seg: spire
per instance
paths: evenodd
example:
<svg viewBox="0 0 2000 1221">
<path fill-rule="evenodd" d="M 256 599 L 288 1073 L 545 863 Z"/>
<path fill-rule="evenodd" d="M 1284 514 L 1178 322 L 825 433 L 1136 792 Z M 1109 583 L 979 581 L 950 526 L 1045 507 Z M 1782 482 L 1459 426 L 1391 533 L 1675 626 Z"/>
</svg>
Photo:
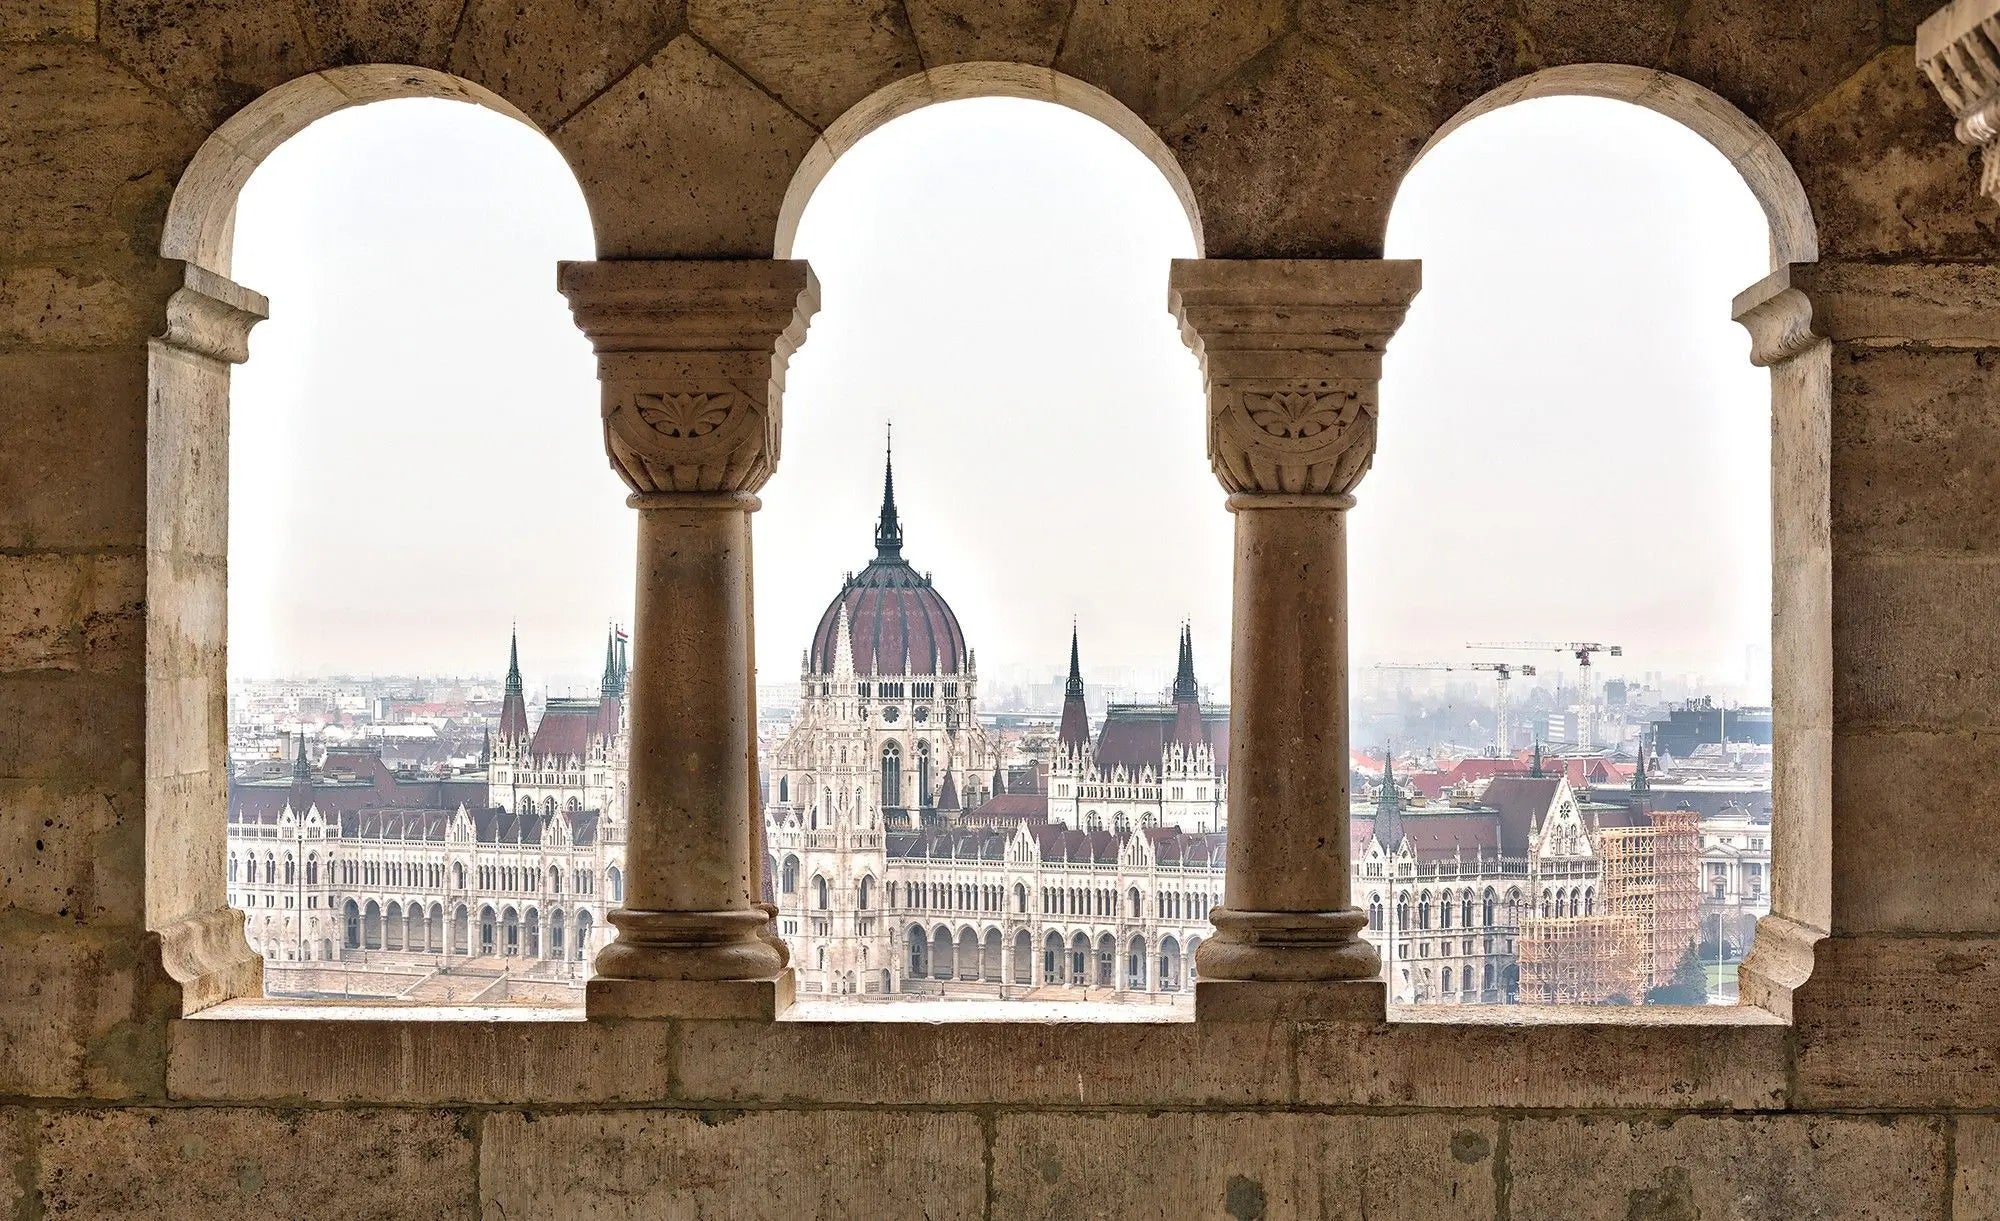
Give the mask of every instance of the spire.
<svg viewBox="0 0 2000 1221">
<path fill-rule="evenodd" d="M 1191 627 L 1183 624 L 1180 635 L 1176 677 L 1171 691 L 1176 711 L 1173 741 L 1186 746 L 1198 746 L 1207 740 L 1200 713 L 1199 688 L 1193 669 Z"/>
<path fill-rule="evenodd" d="M 510 631 L 510 657 L 505 689 L 506 695 L 520 695 L 524 691 L 518 659 L 518 628 L 516 624 Z"/>
<path fill-rule="evenodd" d="M 1535 742 L 1529 775 L 1534 778 L 1542 778 L 1544 774 L 1542 762 L 1541 742 L 1538 738 Z"/>
<path fill-rule="evenodd" d="M 518 629 L 510 633 L 510 658 L 500 718 L 499 730 L 502 741 L 512 743 L 525 742 L 528 736 L 528 726 L 523 684 L 518 661 Z"/>
<path fill-rule="evenodd" d="M 892 433 L 885 447 L 885 469 L 882 504 L 875 537 L 877 549 L 876 562 L 902 563 L 903 559 L 901 551 L 903 536 L 894 499 Z"/>
<path fill-rule="evenodd" d="M 1381 787 L 1378 797 L 1375 818 L 1375 837 L 1385 850 L 1395 852 L 1404 838 L 1401 820 L 1402 801 L 1393 773 L 1393 745 L 1385 749 Z"/>
<path fill-rule="evenodd" d="M 1172 692 L 1174 702 L 1199 702 L 1199 689 L 1195 676 L 1192 657 L 1191 628 L 1184 623 L 1181 631 L 1177 664 L 1177 670 Z"/>
<path fill-rule="evenodd" d="M 608 629 L 604 670 L 601 680 L 601 696 L 622 697 L 624 693 L 624 672 L 620 651 L 619 633 L 615 625 Z"/>
<path fill-rule="evenodd" d="M 1088 747 L 1088 719 L 1083 682 L 1081 678 L 1077 629 L 1073 622 L 1071 659 L 1059 729 L 1059 746 L 1080 753 Z"/>
<path fill-rule="evenodd" d="M 1003 794 L 1007 791 L 1005 776 L 998 756 L 996 754 L 994 765 L 991 789 L 991 795 L 996 796 Z"/>
<path fill-rule="evenodd" d="M 1649 791 L 1650 784 L 1646 771 L 1646 749 L 1642 738 L 1638 748 L 1636 768 L 1630 782 L 1630 790 L 1635 793 L 1643 793 Z"/>
<path fill-rule="evenodd" d="M 491 761 L 491 731 L 490 726 L 482 729 L 482 748 L 479 761 L 482 766 L 489 765 Z"/>
<path fill-rule="evenodd" d="M 294 780 L 309 781 L 311 777 L 311 768 L 307 753 L 304 733 L 302 728 L 298 735 L 297 751 L 293 767 Z"/>
</svg>

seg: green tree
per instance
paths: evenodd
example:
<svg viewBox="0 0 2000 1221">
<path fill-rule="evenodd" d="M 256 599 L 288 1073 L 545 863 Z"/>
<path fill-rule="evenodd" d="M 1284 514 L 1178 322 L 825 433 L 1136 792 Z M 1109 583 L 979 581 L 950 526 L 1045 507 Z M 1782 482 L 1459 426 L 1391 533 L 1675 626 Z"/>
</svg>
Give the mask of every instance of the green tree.
<svg viewBox="0 0 2000 1221">
<path fill-rule="evenodd" d="M 1707 1001 L 1707 975 L 1697 954 L 1696 946 L 1691 942 L 1684 949 L 1668 982 L 1647 990 L 1644 1000 L 1649 1004 L 1701 1004 Z"/>
</svg>

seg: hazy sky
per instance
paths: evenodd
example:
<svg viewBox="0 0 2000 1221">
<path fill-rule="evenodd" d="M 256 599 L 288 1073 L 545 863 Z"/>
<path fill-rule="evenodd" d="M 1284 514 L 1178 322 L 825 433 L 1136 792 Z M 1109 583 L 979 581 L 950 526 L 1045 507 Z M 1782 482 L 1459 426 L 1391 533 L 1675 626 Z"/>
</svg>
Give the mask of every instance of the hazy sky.
<svg viewBox="0 0 2000 1221">
<path fill-rule="evenodd" d="M 795 248 L 820 277 L 824 303 L 788 376 L 783 460 L 757 520 L 760 679 L 784 682 L 840 578 L 870 558 L 885 422 L 894 419 L 906 555 L 936 576 L 990 675 L 1009 665 L 1060 666 L 1072 617 L 1081 625 L 1087 667 L 1167 668 L 1178 621 L 1191 618 L 1205 681 L 1226 678 L 1230 522 L 1204 456 L 1199 376 L 1165 309 L 1167 261 L 1194 253 L 1186 219 L 1157 169 L 1109 128 L 1049 104 L 994 99 L 936 105 L 884 126 L 836 163 L 807 208 Z M 1765 226 L 1747 190 L 1719 154 L 1671 121 L 1620 103 L 1564 99 L 1519 104 L 1473 122 L 1435 149 L 1407 180 L 1391 223 L 1391 254 L 1425 259 L 1425 289 L 1389 353 L 1377 467 L 1361 488 L 1353 535 L 1354 648 L 1358 659 L 1463 657 L 1466 640 L 1594 638 L 1627 645 L 1626 667 L 1743 677 L 1746 646 L 1768 652 L 1768 386 L 1727 312 L 1730 296 L 1766 272 Z M 606 618 L 630 619 L 633 524 L 601 451 L 593 361 L 553 284 L 553 261 L 591 255 L 587 208 L 560 158 L 540 135 L 495 114 L 455 103 L 404 100 L 335 114 L 277 151 L 251 179 L 238 213 L 236 277 L 274 300 L 234 386 L 231 646 L 236 674 L 497 670 L 516 618 L 531 682 L 582 683 L 598 666 Z"/>
</svg>

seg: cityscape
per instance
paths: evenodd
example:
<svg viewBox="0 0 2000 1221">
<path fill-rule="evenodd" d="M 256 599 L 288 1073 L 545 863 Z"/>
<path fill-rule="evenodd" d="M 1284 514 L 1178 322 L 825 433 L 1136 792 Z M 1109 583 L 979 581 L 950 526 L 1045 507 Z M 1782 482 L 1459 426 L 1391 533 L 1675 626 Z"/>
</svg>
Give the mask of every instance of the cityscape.
<svg viewBox="0 0 2000 1221">
<path fill-rule="evenodd" d="M 1080 630 L 1048 678 L 983 689 L 976 647 L 941 591 L 907 557 L 889 464 L 868 563 L 842 581 L 804 648 L 797 682 L 760 685 L 758 738 L 766 852 L 764 891 L 806 999 L 1077 1000 L 1166 1006 L 1189 1003 L 1210 909 L 1222 904 L 1227 856 L 1230 713 L 1191 627 L 1163 622 L 1160 675 L 1093 676 Z M 1592 641 L 1470 642 L 1462 659 L 1385 662 L 1356 672 L 1350 768 L 1351 890 L 1395 1003 L 1410 1005 L 1733 1003 L 1736 969 L 1770 900 L 1771 712 L 1695 682 L 1630 669 L 1641 649 Z M 265 965 L 267 994 L 445 1003 L 576 1005 L 623 893 L 628 754 L 629 639 L 608 625 L 602 672 L 586 694 L 529 685 L 516 637 L 503 676 L 386 676 L 242 681 L 231 685 L 228 893 Z"/>
</svg>

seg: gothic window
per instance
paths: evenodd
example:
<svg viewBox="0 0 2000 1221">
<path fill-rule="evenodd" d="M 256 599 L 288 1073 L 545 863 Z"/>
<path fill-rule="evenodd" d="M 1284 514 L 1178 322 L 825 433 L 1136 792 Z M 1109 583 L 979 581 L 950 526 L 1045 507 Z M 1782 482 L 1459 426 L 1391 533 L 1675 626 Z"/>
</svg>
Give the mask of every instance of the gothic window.
<svg viewBox="0 0 2000 1221">
<path fill-rule="evenodd" d="M 1454 973 L 1452 968 L 1448 966 L 1442 969 L 1441 981 L 1442 991 L 1447 993 L 1453 990 Z"/>
<path fill-rule="evenodd" d="M 555 816 L 556 812 L 556 800 L 552 797 L 544 798 L 543 807 L 543 812 L 545 817 L 552 820 Z"/>
<path fill-rule="evenodd" d="M 873 876 L 864 876 L 860 882 L 857 894 L 857 910 L 866 910 L 870 908 L 873 885 Z"/>
<path fill-rule="evenodd" d="M 1409 928 L 1409 910 L 1407 893 L 1398 894 L 1396 902 L 1396 913 L 1397 931 L 1402 932 L 1407 932 Z"/>
<path fill-rule="evenodd" d="M 1438 906 L 1438 912 L 1439 928 L 1448 930 L 1452 925 L 1452 910 L 1451 895 L 1446 891 L 1440 898 Z"/>
<path fill-rule="evenodd" d="M 1371 894 L 1368 907 L 1369 923 L 1369 929 L 1381 932 L 1383 925 L 1383 908 L 1380 894 Z"/>
<path fill-rule="evenodd" d="M 622 873 L 615 865 L 607 868 L 606 876 L 611 902 L 622 902 Z"/>
<path fill-rule="evenodd" d="M 931 806 L 934 801 L 932 782 L 932 753 L 929 741 L 920 741 L 917 745 L 917 799 L 920 806 Z"/>
<path fill-rule="evenodd" d="M 826 878 L 816 875 L 812 880 L 815 904 L 816 909 L 827 910 L 829 906 L 829 889 Z"/>
<path fill-rule="evenodd" d="M 1585 891 L 1583 913 L 1586 917 L 1594 914 L 1594 888 L 1590 888 Z"/>
<path fill-rule="evenodd" d="M 901 754 L 899 745 L 893 741 L 884 744 L 881 756 L 881 780 L 882 804 L 886 809 L 902 806 L 901 783 Z"/>
<path fill-rule="evenodd" d="M 779 803 L 784 804 L 789 803 L 789 786 L 787 777 L 781 776 L 778 782 L 778 795 L 777 799 Z"/>
<path fill-rule="evenodd" d="M 527 817 L 533 815 L 535 804 L 533 799 L 529 797 L 523 797 L 520 802 L 519 813 L 522 817 Z"/>
<path fill-rule="evenodd" d="M 1420 928 L 1426 930 L 1431 929 L 1431 894 L 1427 891 L 1421 894 L 1418 901 L 1418 916 Z"/>
<path fill-rule="evenodd" d="M 1461 926 L 1471 928 L 1473 924 L 1474 895 L 1470 889 L 1466 889 L 1462 894 L 1461 909 Z"/>
<path fill-rule="evenodd" d="M 239 868 L 239 863 L 237 855 L 232 852 L 228 858 L 228 867 L 227 877 L 230 882 L 234 882 L 238 880 Z"/>
<path fill-rule="evenodd" d="M 789 854 L 785 859 L 781 869 L 781 891 L 786 894 L 793 894 L 797 892 L 800 870 L 800 862 L 798 857 Z"/>
</svg>

